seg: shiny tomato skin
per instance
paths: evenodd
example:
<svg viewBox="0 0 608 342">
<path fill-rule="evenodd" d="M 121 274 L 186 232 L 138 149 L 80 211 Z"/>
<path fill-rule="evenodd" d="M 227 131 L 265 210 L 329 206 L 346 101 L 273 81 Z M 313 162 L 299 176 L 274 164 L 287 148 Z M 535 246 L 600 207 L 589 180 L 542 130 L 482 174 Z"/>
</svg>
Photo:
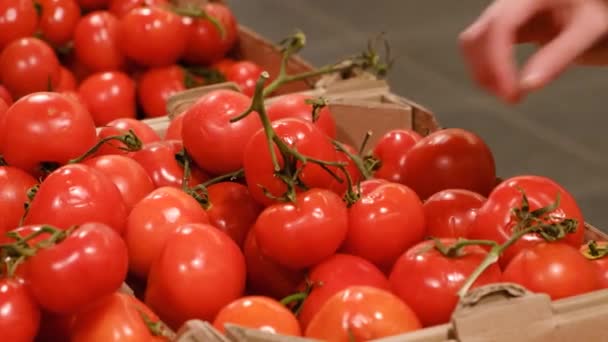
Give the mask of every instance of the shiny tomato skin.
<svg viewBox="0 0 608 342">
<path fill-rule="evenodd" d="M 275 196 L 282 196 L 287 190 L 286 184 L 274 174 L 274 168 L 264 130 L 259 130 L 251 138 L 245 147 L 243 158 L 243 163 L 246 180 L 252 195 L 260 204 L 268 205 L 277 202 L 264 194 L 263 187 Z M 337 154 L 335 149 L 324 133 L 313 124 L 296 118 L 286 118 L 272 123 L 272 127 L 277 135 L 288 145 L 304 155 L 324 161 L 336 161 Z M 330 188 L 336 179 L 320 166 L 312 162 L 302 167 L 299 179 L 310 188 Z M 283 166 L 284 161 L 277 146 L 272 144 L 280 166 Z M 298 161 L 297 166 L 302 166 Z"/>
<path fill-rule="evenodd" d="M 211 68 L 216 70 L 220 72 L 223 75 L 225 75 L 231 66 L 237 61 L 233 59 L 228 57 L 224 57 L 211 65 Z"/>
<path fill-rule="evenodd" d="M 171 120 L 167 129 L 165 133 L 164 140 L 177 140 L 181 141 L 182 140 L 182 136 L 183 122 L 184 117 L 183 113 L 178 115 Z"/>
<path fill-rule="evenodd" d="M 423 205 L 427 232 L 427 236 L 438 238 L 467 238 L 469 234 L 469 228 L 475 220 L 477 214 L 477 210 L 485 203 L 486 199 L 482 196 L 472 191 L 460 189 L 448 189 L 439 192 L 433 195 L 426 200 Z"/>
<path fill-rule="evenodd" d="M 386 276 L 374 265 L 370 262 L 360 257 L 346 254 L 334 254 L 309 270 L 307 280 L 313 284 L 312 290 L 305 300 L 301 308 L 298 318 L 303 329 L 307 328 L 310 322 L 323 306 L 327 300 L 337 293 L 351 286 L 369 286 L 391 291 L 391 286 Z"/>
<path fill-rule="evenodd" d="M 564 241 L 577 248 L 583 243 L 584 235 L 584 218 L 580 208 L 570 193 L 560 185 L 549 178 L 531 175 L 523 175 L 506 179 L 494 189 L 483 206 L 477 212 L 477 216 L 469 230 L 469 238 L 492 240 L 501 244 L 507 241 L 512 235 L 517 223 L 512 213 L 513 208 L 521 208 L 522 194 L 519 189 L 525 192 L 529 202 L 530 211 L 551 205 L 555 202 L 559 193 L 561 197 L 559 207 L 550 214 L 559 220 L 567 218 L 575 219 L 579 222 L 574 233 L 567 234 Z M 537 234 L 527 234 L 505 250 L 500 259 L 500 264 L 504 269 L 511 259 L 523 249 L 545 240 Z"/>
<path fill-rule="evenodd" d="M 128 216 L 126 231 L 124 237 L 129 250 L 130 271 L 143 278 L 148 275 L 152 263 L 161 253 L 167 239 L 173 231 L 181 225 L 191 223 L 209 223 L 208 215 L 196 200 L 181 190 L 173 187 L 161 187 L 151 192 L 135 205 Z"/>
<path fill-rule="evenodd" d="M 332 139 L 336 139 L 336 124 L 330 110 L 327 106 L 321 109 L 318 114 L 318 117 L 313 122 L 313 105 L 307 103 L 304 101 L 314 99 L 314 97 L 300 94 L 288 94 L 280 97 L 267 107 L 267 113 L 270 119 L 273 121 L 289 117 L 296 117 L 313 123 Z"/>
<path fill-rule="evenodd" d="M 251 61 L 238 61 L 231 66 L 227 71 L 225 75 L 227 81 L 233 82 L 237 84 L 243 93 L 248 96 L 253 96 L 255 89 L 256 83 L 260 76 L 264 70 L 261 66 Z"/>
<path fill-rule="evenodd" d="M 14 229 L 19 226 L 19 222 L 25 211 L 24 204 L 27 200 L 27 191 L 37 183 L 36 179 L 29 174 L 20 169 L 9 166 L 0 166 L 0 234 Z"/>
<path fill-rule="evenodd" d="M 118 290 L 126 277 L 128 268 L 128 257 L 126 245 L 120 236 L 112 227 L 99 223 L 85 223 L 80 226 L 65 239 L 56 245 L 38 251 L 36 255 L 28 259 L 26 263 L 26 280 L 33 295 L 44 309 L 57 314 L 73 314 L 83 309 L 95 301 Z"/>
<path fill-rule="evenodd" d="M 64 229 L 88 222 L 99 222 L 107 225 L 120 234 L 124 231 L 127 215 L 127 209 L 120 192 L 111 179 L 101 172 L 89 166 L 81 164 L 70 164 L 57 169 L 44 180 L 30 205 L 28 213 L 24 221 L 25 224 L 49 224 Z"/>
<path fill-rule="evenodd" d="M 102 72 L 91 75 L 80 84 L 78 91 L 85 104 L 93 118 L 97 126 L 102 126 L 118 118 L 136 118 L 136 93 L 135 82 L 126 74 L 122 72 Z"/>
<path fill-rule="evenodd" d="M 150 143 L 157 142 L 161 140 L 157 133 L 152 128 L 142 121 L 132 118 L 118 118 L 108 123 L 104 126 L 99 128 L 98 133 L 98 139 L 100 140 L 106 137 L 125 134 L 131 129 L 143 145 Z M 134 152 L 125 151 L 120 149 L 127 146 L 123 143 L 115 140 L 106 142 L 96 153 L 96 156 L 112 154 L 127 155 L 131 156 Z"/>
<path fill-rule="evenodd" d="M 389 184 L 389 182 L 383 179 L 372 178 L 372 179 L 365 180 L 360 183 L 360 188 L 361 196 L 366 196 L 382 185 L 387 184 Z"/>
<path fill-rule="evenodd" d="M 411 308 L 389 291 L 367 286 L 353 286 L 332 295 L 311 322 L 305 332 L 306 337 L 315 339 L 338 342 L 367 341 L 402 334 L 421 329 L 421 324 Z"/>
<path fill-rule="evenodd" d="M 126 58 L 119 46 L 119 19 L 107 11 L 94 11 L 81 18 L 75 29 L 74 36 L 74 49 L 76 57 L 79 63 L 91 72 L 114 71 L 122 70 L 126 65 Z"/>
<path fill-rule="evenodd" d="M 27 287 L 21 279 L 3 278 L 0 281 L 0 340 L 5 341 L 33 341 L 37 334 L 40 323 L 40 309 Z"/>
<path fill-rule="evenodd" d="M 505 269 L 503 274 L 502 281 L 520 284 L 532 292 L 546 293 L 554 300 L 591 292 L 600 289 L 601 285 L 598 278 L 596 265 L 581 255 L 578 249 L 568 244 L 559 242 L 539 243 L 521 250 L 511 261 Z"/>
<path fill-rule="evenodd" d="M 13 98 L 9 91 L 4 85 L 0 84 L 0 99 L 4 100 L 5 103 L 9 106 L 10 106 L 14 103 Z"/>
<path fill-rule="evenodd" d="M 496 175 L 494 158 L 489 148 L 481 138 L 474 134 L 465 130 L 452 128 L 438 131 L 426 136 L 412 147 L 406 155 L 401 177 L 403 183 L 411 188 L 424 200 L 433 194 L 439 191 L 452 188 L 459 188 L 474 191 L 484 196 L 488 195 L 495 185 Z"/>
<path fill-rule="evenodd" d="M 408 152 L 416 143 L 422 139 L 422 136 L 413 130 L 405 129 L 395 129 L 388 132 L 380 138 L 372 152 L 373 155 L 380 160 L 381 164 L 380 168 L 374 173 L 375 177 L 398 183 L 402 183 L 402 171 L 405 164 L 405 158 Z"/>
<path fill-rule="evenodd" d="M 5 118 L 2 130 L 4 134 L 0 138 L 5 160 L 9 164 L 34 173 L 42 162 L 54 162 L 60 164 L 65 164 L 71 159 L 78 157 L 83 154 L 96 143 L 96 133 L 93 121 L 85 108 L 73 100 L 58 93 L 36 93 L 27 96 L 14 103 L 5 114 Z"/>
<path fill-rule="evenodd" d="M 422 203 L 414 191 L 406 186 L 395 183 L 388 183 L 378 187 L 349 208 L 349 227 L 347 236 L 342 249 L 345 253 L 361 256 L 382 268 L 390 268 L 397 258 L 409 248 L 423 239 L 426 233 L 424 212 Z"/>
<path fill-rule="evenodd" d="M 60 80 L 60 63 L 53 49 L 45 42 L 37 38 L 28 37 L 16 40 L 7 45 L 2 51 L 0 55 L 0 81 L 10 92 L 17 99 L 29 94 L 36 92 L 46 91 L 50 89 L 55 89 Z"/>
<path fill-rule="evenodd" d="M 161 319 L 171 327 L 175 329 L 182 325 L 185 321 L 191 319 L 212 320 L 223 307 L 232 301 L 242 296 L 244 291 L 246 274 L 244 257 L 236 244 L 224 233 L 212 226 L 204 224 L 187 224 L 180 227 L 168 238 L 161 254 L 156 260 L 150 270 L 145 296 L 145 303 L 159 315 Z"/>
<path fill-rule="evenodd" d="M 295 203 L 280 203 L 267 207 L 259 216 L 254 226 L 257 243 L 263 253 L 279 264 L 291 269 L 301 269 L 315 265 L 336 252 L 344 240 L 348 229 L 347 212 L 346 207 L 339 196 L 329 190 L 319 189 L 313 189 L 297 195 Z"/>
<path fill-rule="evenodd" d="M 213 174 L 223 174 L 235 171 L 243 167 L 243 155 L 245 151 L 245 146 L 249 140 L 262 126 L 257 114 L 253 112 L 243 119 L 230 124 L 230 119 L 234 118 L 249 108 L 251 100 L 248 96 L 229 90 L 217 90 L 208 93 L 203 96 L 184 113 L 182 135 L 184 146 L 197 165 L 204 170 Z"/>
<path fill-rule="evenodd" d="M 120 292 L 116 292 L 94 303 L 90 306 L 76 315 L 73 325 L 71 328 L 70 342 L 158 342 L 167 341 L 164 337 L 153 335 L 148 327 L 143 320 L 142 313 L 153 322 L 158 322 L 158 317 L 149 308 L 135 297 Z"/>
<path fill-rule="evenodd" d="M 410 306 L 425 327 L 441 324 L 448 322 L 458 302 L 457 293 L 468 277 L 479 265 L 488 253 L 482 248 L 476 245 L 463 247 L 462 256 L 450 258 L 443 255 L 433 247 L 434 241 L 428 240 L 415 245 L 402 255 L 396 262 L 389 277 L 394 293 Z M 478 278 L 474 285 L 476 287 L 501 281 L 501 272 L 498 265 L 493 264 Z M 440 239 L 443 243 L 450 247 L 457 240 L 451 239 Z"/>
<path fill-rule="evenodd" d="M 5 103 L 7 102 L 0 97 L 0 156 L 3 152 L 3 145 L 2 147 L 3 142 L 1 137 L 4 136 L 3 129 L 4 122 L 5 118 L 5 115 L 9 107 L 10 106 Z"/>
<path fill-rule="evenodd" d="M 138 89 L 137 91 L 139 102 L 142 106 L 145 113 L 146 117 L 158 117 L 167 115 L 167 100 L 173 95 L 186 89 L 185 84 L 185 73 L 182 67 L 175 65 L 148 69 L 141 77 L 138 83 Z"/>
<path fill-rule="evenodd" d="M 109 11 L 117 17 L 121 18 L 129 12 L 134 8 L 138 7 L 153 6 L 163 6 L 167 4 L 167 0 L 110 0 Z"/>
<path fill-rule="evenodd" d="M 126 56 L 142 66 L 151 67 L 156 67 L 167 66 L 176 63 L 185 51 L 187 39 L 187 28 L 182 22 L 181 17 L 166 9 L 156 6 L 150 7 L 139 7 L 135 8 L 130 11 L 120 19 L 120 45 L 122 50 Z"/>
<path fill-rule="evenodd" d="M 36 30 L 38 23 L 38 16 L 35 8 L 33 4 L 30 0 L 5 0 L 0 2 L 0 51 L 10 43 L 18 39 L 33 36 Z"/>
<path fill-rule="evenodd" d="M 294 314 L 278 301 L 271 298 L 260 296 L 247 296 L 238 299 L 230 303 L 220 310 L 213 322 L 213 326 L 220 332 L 225 333 L 225 324 L 228 323 L 240 326 L 263 331 L 274 334 L 279 334 L 285 336 L 301 336 L 301 332 L 299 324 Z"/>
<path fill-rule="evenodd" d="M 60 78 L 57 87 L 52 90 L 62 93 L 68 91 L 76 91 L 77 87 L 77 83 L 76 79 L 74 75 L 70 70 L 63 66 L 60 66 Z"/>
<path fill-rule="evenodd" d="M 187 43 L 184 55 L 184 59 L 190 63 L 202 65 L 208 65 L 221 59 L 235 44 L 238 38 L 238 32 L 237 21 L 229 7 L 223 4 L 217 3 L 206 3 L 203 8 L 207 15 L 214 17 L 220 22 L 224 29 L 224 37 L 222 38 L 217 28 L 208 20 L 203 19 L 189 20 L 188 27 L 188 34 Z"/>
<path fill-rule="evenodd" d="M 39 0 L 42 10 L 38 27 L 45 40 L 55 46 L 62 46 L 71 41 L 77 24 L 81 17 L 80 9 L 76 0 Z"/>
</svg>

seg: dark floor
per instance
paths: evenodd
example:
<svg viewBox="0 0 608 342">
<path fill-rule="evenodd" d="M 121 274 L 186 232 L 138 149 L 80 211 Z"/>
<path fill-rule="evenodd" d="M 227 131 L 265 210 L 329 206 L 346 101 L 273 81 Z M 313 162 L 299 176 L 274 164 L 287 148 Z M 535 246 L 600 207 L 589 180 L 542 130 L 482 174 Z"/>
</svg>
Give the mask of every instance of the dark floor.
<svg viewBox="0 0 608 342">
<path fill-rule="evenodd" d="M 301 28 L 308 36 L 308 47 L 301 55 L 315 64 L 322 65 L 361 50 L 369 37 L 383 31 L 388 33 L 397 60 L 390 79 L 394 91 L 432 108 L 444 126 L 469 128 L 483 137 L 494 151 L 500 176 L 529 173 L 549 176 L 562 184 L 574 194 L 582 207 L 588 221 L 608 230 L 608 158 L 603 157 L 608 153 L 608 140 L 601 136 L 608 123 L 602 95 L 608 84 L 608 69 L 573 69 L 548 88 L 530 97 L 522 104 L 514 107 L 504 105 L 477 89 L 468 77 L 458 51 L 456 36 L 475 17 L 489 1 L 475 0 L 448 1 L 444 0 L 378 0 L 374 1 L 354 0 L 268 0 L 241 1 L 231 0 L 230 3 L 241 22 L 275 41 Z"/>
</svg>

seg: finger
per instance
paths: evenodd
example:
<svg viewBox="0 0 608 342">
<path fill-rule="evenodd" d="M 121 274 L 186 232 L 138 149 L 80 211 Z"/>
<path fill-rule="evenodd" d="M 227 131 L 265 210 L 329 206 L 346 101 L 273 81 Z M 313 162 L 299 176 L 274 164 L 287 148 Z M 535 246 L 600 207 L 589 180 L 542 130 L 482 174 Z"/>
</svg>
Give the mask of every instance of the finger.
<svg viewBox="0 0 608 342">
<path fill-rule="evenodd" d="M 578 9 L 568 24 L 564 29 L 555 39 L 548 43 L 530 58 L 524 67 L 521 74 L 520 85 L 524 91 L 531 91 L 542 87 L 554 79 L 560 74 L 581 55 L 603 37 L 608 30 L 608 19 L 607 8 L 601 3 L 590 2 Z"/>
</svg>

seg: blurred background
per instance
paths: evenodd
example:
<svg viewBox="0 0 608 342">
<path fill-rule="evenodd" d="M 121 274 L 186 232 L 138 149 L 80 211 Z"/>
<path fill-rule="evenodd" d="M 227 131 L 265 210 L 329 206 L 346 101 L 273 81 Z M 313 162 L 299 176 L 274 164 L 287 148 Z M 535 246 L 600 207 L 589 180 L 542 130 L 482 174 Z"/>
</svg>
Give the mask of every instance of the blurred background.
<svg viewBox="0 0 608 342">
<path fill-rule="evenodd" d="M 457 36 L 487 5 L 489 1 L 473 0 L 448 1 L 444 0 L 407 1 L 399 0 L 266 0 L 244 1 L 230 0 L 230 4 L 240 22 L 276 42 L 299 28 L 306 33 L 309 43 L 300 55 L 319 67 L 365 49 L 367 39 L 386 31 L 396 62 L 388 77 L 394 92 L 411 99 L 433 110 L 444 127 L 461 127 L 476 132 L 490 145 L 496 159 L 498 174 L 503 177 L 520 174 L 536 174 L 551 177 L 563 185 L 574 195 L 581 206 L 588 222 L 608 230 L 608 141 L 603 134 L 608 128 L 608 119 L 605 103 L 608 86 L 608 68 L 573 68 L 549 87 L 531 96 L 517 106 L 504 105 L 475 86 L 467 74 L 457 46 Z M 532 50 L 525 46 L 517 54 L 522 59 Z"/>
</svg>

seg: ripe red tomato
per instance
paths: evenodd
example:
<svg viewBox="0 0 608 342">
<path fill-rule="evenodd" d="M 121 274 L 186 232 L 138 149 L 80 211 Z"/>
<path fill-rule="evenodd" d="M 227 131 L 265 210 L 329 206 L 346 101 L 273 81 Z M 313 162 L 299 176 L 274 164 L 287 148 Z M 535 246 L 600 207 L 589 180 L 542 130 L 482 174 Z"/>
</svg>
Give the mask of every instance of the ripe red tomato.
<svg viewBox="0 0 608 342">
<path fill-rule="evenodd" d="M 307 280 L 313 284 L 312 290 L 303 302 L 298 318 L 303 329 L 306 329 L 312 319 L 319 311 L 329 298 L 335 294 L 351 286 L 357 285 L 374 287 L 390 291 L 391 287 L 387 277 L 374 265 L 368 261 L 360 257 L 346 254 L 335 254 L 313 267 L 308 274 Z"/>
<path fill-rule="evenodd" d="M 439 192 L 428 198 L 423 205 L 427 232 L 426 235 L 437 238 L 465 238 L 469 236 L 469 229 L 476 217 L 478 209 L 485 203 L 486 199 L 477 193 L 468 190 L 458 189 L 448 189 Z"/>
<path fill-rule="evenodd" d="M 250 139 L 258 130 L 262 128 L 261 123 L 256 113 L 252 113 L 243 119 L 233 123 L 229 121 L 249 108 L 251 99 L 245 95 L 229 90 L 218 90 L 207 93 L 203 96 L 184 113 L 182 135 L 185 148 L 197 164 L 203 169 L 213 174 L 224 174 L 242 169 L 245 146 Z"/>
<path fill-rule="evenodd" d="M 218 70 L 224 77 L 230 67 L 237 61 L 233 59 L 228 57 L 225 57 L 214 63 L 211 66 L 212 69 Z"/>
<path fill-rule="evenodd" d="M 167 0 L 110 0 L 109 11 L 117 17 L 121 18 L 133 9 L 139 7 L 163 6 L 167 4 Z"/>
<path fill-rule="evenodd" d="M 380 138 L 373 150 L 373 155 L 380 160 L 381 164 L 380 168 L 374 173 L 375 177 L 398 183 L 403 183 L 402 176 L 406 155 L 415 144 L 422 139 L 422 136 L 413 130 L 407 129 L 395 129 L 388 132 Z"/>
<path fill-rule="evenodd" d="M 24 213 L 24 204 L 27 200 L 27 191 L 37 183 L 36 179 L 27 173 L 17 168 L 8 166 L 0 166 L 0 235 L 6 232 L 14 229 L 18 227 L 20 219 Z"/>
<path fill-rule="evenodd" d="M 72 164 L 61 167 L 52 173 L 44 180 L 30 205 L 24 224 L 48 224 L 64 229 L 87 222 L 98 222 L 108 225 L 120 234 L 124 231 L 127 215 L 127 208 L 118 189 L 106 175 L 92 167 L 81 164 Z"/>
<path fill-rule="evenodd" d="M 12 42 L 6 46 L 0 55 L 0 81 L 10 92 L 15 98 L 19 98 L 31 93 L 46 90 L 55 89 L 60 80 L 60 64 L 52 48 L 47 43 L 37 38 L 30 37 L 18 39 Z"/>
<path fill-rule="evenodd" d="M 77 83 L 76 79 L 74 75 L 70 70 L 63 66 L 60 66 L 60 75 L 59 82 L 56 88 L 52 90 L 63 93 L 68 91 L 72 92 L 76 91 L 77 87 Z"/>
<path fill-rule="evenodd" d="M 395 183 L 380 185 L 349 208 L 349 224 L 348 233 L 342 249 L 347 253 L 360 256 L 370 261 L 384 269 L 390 268 L 398 257 L 409 248 L 420 241 L 425 237 L 425 221 L 422 203 L 414 191 L 403 185 Z"/>
<path fill-rule="evenodd" d="M 10 106 L 13 104 L 13 100 L 12 96 L 8 90 L 4 85 L 0 84 L 0 99 L 4 100 L 5 103 L 9 106 Z"/>
<path fill-rule="evenodd" d="M 223 38 L 216 27 L 208 19 L 187 20 L 189 29 L 187 39 L 187 43 L 184 55 L 184 59 L 193 64 L 204 65 L 208 65 L 221 59 L 235 44 L 238 37 L 238 32 L 237 21 L 229 7 L 225 5 L 217 3 L 206 3 L 202 8 L 207 15 L 216 18 L 225 30 Z"/>
<path fill-rule="evenodd" d="M 0 340 L 5 341 L 33 341 L 37 334 L 40 323 L 40 310 L 38 305 L 21 279 L 4 278 L 0 280 Z"/>
<path fill-rule="evenodd" d="M 310 338 L 336 342 L 365 341 L 401 334 L 421 329 L 421 325 L 417 317 L 407 304 L 403 302 L 389 291 L 367 286 L 352 286 L 332 296 L 313 319 L 305 332 L 305 336 Z"/>
<path fill-rule="evenodd" d="M 107 11 L 96 11 L 88 14 L 80 19 L 74 31 L 74 49 L 77 61 L 83 66 L 91 72 L 112 71 L 120 70 L 124 68 L 126 64 L 126 59 L 119 46 L 119 19 Z"/>
<path fill-rule="evenodd" d="M 329 190 L 319 189 L 312 189 L 298 195 L 295 203 L 279 203 L 266 208 L 259 216 L 254 227 L 257 242 L 261 252 L 283 266 L 293 269 L 302 269 L 316 264 L 335 253 L 344 240 L 348 227 L 346 207 L 339 196 Z"/>
<path fill-rule="evenodd" d="M 132 158 L 142 165 L 154 183 L 155 187 L 169 186 L 174 187 L 181 188 L 182 186 L 184 172 L 183 168 L 176 159 L 176 155 L 182 150 L 182 142 L 175 140 L 168 140 L 146 144 L 140 150 L 132 154 Z M 188 185 L 191 187 L 202 183 L 209 178 L 191 164 L 191 173 Z"/>
<path fill-rule="evenodd" d="M 260 76 L 264 70 L 262 67 L 251 61 L 240 61 L 233 64 L 227 71 L 225 75 L 226 79 L 237 84 L 243 93 L 249 96 L 253 96 L 255 89 L 256 83 Z"/>
<path fill-rule="evenodd" d="M 185 51 L 187 39 L 187 28 L 182 22 L 181 17 L 166 9 L 156 6 L 150 7 L 138 7 L 133 9 L 121 18 L 120 23 L 120 45 L 125 55 L 137 63 L 144 66 L 151 67 L 160 67 L 175 64 Z"/>
<path fill-rule="evenodd" d="M 93 302 L 118 290 L 126 277 L 128 266 L 128 258 L 126 245 L 118 233 L 112 228 L 100 223 L 84 223 L 62 241 L 52 247 L 41 249 L 25 263 L 27 283 L 37 301 L 44 309 L 57 314 L 72 314 L 82 310 Z"/>
<path fill-rule="evenodd" d="M 346 153 L 340 150 L 336 151 L 337 162 L 346 164 L 345 170 L 349 175 L 353 185 L 359 184 L 359 183 L 363 177 L 359 169 L 351 157 Z M 344 195 L 348 187 L 348 183 L 346 174 L 339 168 L 330 167 L 342 180 L 342 183 L 335 178 L 329 188 L 330 189 L 340 195 Z M 353 147 L 349 145 L 342 144 L 345 149 L 350 153 L 354 155 L 358 155 L 358 151 Z M 357 188 L 355 185 L 354 187 L 355 191 Z"/>
<path fill-rule="evenodd" d="M 301 331 L 298 321 L 292 312 L 287 309 L 283 304 L 271 298 L 259 296 L 247 296 L 238 299 L 230 303 L 220 310 L 213 322 L 213 326 L 224 334 L 226 323 L 234 324 L 240 326 L 263 331 L 270 333 L 291 336 L 301 336 Z"/>
<path fill-rule="evenodd" d="M 563 240 L 577 249 L 583 243 L 584 235 L 584 220 L 581 210 L 572 195 L 560 185 L 548 178 L 537 176 L 524 176 L 511 177 L 504 181 L 494 189 L 484 204 L 477 212 L 477 216 L 469 230 L 469 238 L 492 240 L 501 244 L 507 241 L 512 235 L 518 221 L 513 215 L 513 208 L 520 208 L 522 200 L 520 189 L 524 191 L 528 199 L 531 211 L 552 205 L 560 194 L 560 206 L 554 211 L 549 213 L 550 217 L 545 217 L 546 222 L 558 222 L 566 218 L 577 219 L 578 225 L 575 232 L 567 235 Z M 503 269 L 516 254 L 521 250 L 545 240 L 537 234 L 527 234 L 505 250 L 500 259 L 500 263 Z"/>
<path fill-rule="evenodd" d="M 554 300 L 594 291 L 601 288 L 597 274 L 596 265 L 580 254 L 577 248 L 562 242 L 540 243 L 521 250 L 511 261 L 504 271 L 502 281 L 517 283 L 534 292 L 546 293 Z"/>
<path fill-rule="evenodd" d="M 280 97 L 267 107 L 267 114 L 272 121 L 290 117 L 300 118 L 313 123 L 329 137 L 335 140 L 336 136 L 336 126 L 335 121 L 328 107 L 326 106 L 319 111 L 316 118 L 313 118 L 313 104 L 306 104 L 306 100 L 314 99 L 314 97 L 300 94 L 288 94 Z"/>
<path fill-rule="evenodd" d="M 6 47 L 10 43 L 18 39 L 33 36 L 36 30 L 38 23 L 38 16 L 35 8 L 33 4 L 30 0 L 5 0 L 0 2 L 0 51 Z"/>
<path fill-rule="evenodd" d="M 389 182 L 383 179 L 377 179 L 373 178 L 371 179 L 365 180 L 360 183 L 360 195 L 362 196 L 366 196 L 382 185 L 387 184 L 389 184 Z"/>
<path fill-rule="evenodd" d="M 180 189 L 169 187 L 161 187 L 151 192 L 133 207 L 128 217 L 126 231 L 124 237 L 129 250 L 130 271 L 143 278 L 148 275 L 152 262 L 160 255 L 168 236 L 179 226 L 190 223 L 209 223 L 208 215 L 198 202 Z"/>
<path fill-rule="evenodd" d="M 104 126 L 99 128 L 98 133 L 98 140 L 100 140 L 111 136 L 124 135 L 131 129 L 144 145 L 147 144 L 160 141 L 160 137 L 158 135 L 152 128 L 142 121 L 132 118 L 119 118 L 109 122 Z M 115 140 L 111 141 L 108 141 L 98 149 L 95 155 L 97 156 L 114 154 L 131 156 L 133 153 L 122 149 L 126 148 L 126 144 Z"/>
<path fill-rule="evenodd" d="M 120 72 L 102 72 L 91 75 L 81 83 L 78 91 L 81 97 L 97 125 L 102 126 L 113 120 L 120 118 L 136 118 L 136 92 L 135 83 L 127 74 Z"/>
<path fill-rule="evenodd" d="M 0 97 L 0 155 L 2 155 L 3 151 L 3 145 L 2 136 L 4 136 L 3 132 L 3 128 L 5 117 L 6 111 L 7 111 L 9 107 L 4 100 Z"/>
<path fill-rule="evenodd" d="M 153 68 L 146 71 L 141 77 L 138 83 L 138 98 L 147 117 L 158 117 L 167 115 L 167 110 L 166 106 L 168 98 L 177 93 L 186 89 L 185 84 L 185 73 L 182 67 L 175 65 Z"/>
<path fill-rule="evenodd" d="M 204 224 L 188 224 L 182 226 L 168 238 L 161 254 L 157 259 L 150 270 L 145 296 L 145 302 L 171 327 L 175 329 L 187 320 L 191 319 L 212 320 L 225 305 L 242 296 L 244 291 L 246 274 L 244 257 L 236 244 L 225 234 L 212 226 Z"/>
<path fill-rule="evenodd" d="M 38 27 L 41 32 L 45 40 L 55 46 L 63 46 L 72 40 L 76 26 L 81 18 L 80 8 L 75 0 L 38 0 L 42 10 Z"/>
<path fill-rule="evenodd" d="M 90 116 L 84 108 L 74 101 L 58 93 L 45 92 L 31 94 L 17 101 L 5 114 L 4 124 L 2 129 L 4 133 L 0 140 L 5 160 L 9 164 L 34 173 L 43 162 L 52 162 L 60 164 L 65 164 L 71 159 L 78 157 L 83 154 L 96 143 L 95 126 Z"/>
<path fill-rule="evenodd" d="M 105 8 L 109 5 L 108 4 L 109 0 L 78 0 L 79 6 L 86 10 L 93 10 Z"/>
<path fill-rule="evenodd" d="M 144 304 L 135 297 L 120 292 L 116 292 L 96 302 L 77 314 L 71 329 L 70 342 L 88 342 L 95 341 L 118 342 L 126 341 L 133 342 L 160 342 L 167 340 L 163 337 L 153 335 L 143 318 L 142 314 L 153 322 L 158 322 L 158 317 Z"/>
<path fill-rule="evenodd" d="M 251 195 L 260 203 L 267 205 L 277 202 L 264 194 L 263 188 L 267 189 L 273 196 L 282 196 L 287 190 L 286 184 L 275 175 L 267 140 L 264 130 L 258 130 L 251 138 L 245 147 L 243 158 L 244 171 Z M 287 118 L 272 123 L 272 127 L 278 136 L 292 148 L 304 155 L 324 161 L 337 161 L 337 154 L 335 149 L 324 133 L 313 124 L 299 119 Z M 329 188 L 337 180 L 319 165 L 313 163 L 309 163 L 302 167 L 299 178 L 308 188 Z M 277 146 L 272 144 L 280 166 L 284 166 L 284 162 Z M 302 166 L 299 161 L 296 166 Z"/>
<path fill-rule="evenodd" d="M 457 293 L 471 274 L 481 263 L 488 253 L 479 246 L 471 245 L 463 248 L 460 255 L 452 257 L 445 256 L 432 246 L 436 242 L 428 240 L 420 243 L 411 248 L 397 260 L 389 277 L 394 293 L 411 307 L 424 326 L 432 326 L 448 322 L 458 302 Z M 498 282 L 502 279 L 499 265 L 493 264 L 477 279 L 474 285 L 476 287 Z M 451 246 L 455 243 L 456 239 L 440 239 L 447 246 Z"/>
<path fill-rule="evenodd" d="M 424 200 L 433 194 L 442 190 L 458 188 L 474 191 L 486 197 L 494 187 L 496 179 L 494 158 L 490 150 L 483 140 L 473 133 L 460 129 L 443 129 L 425 137 L 413 146 L 407 154 L 402 170 L 401 181 L 406 185 L 410 187 Z"/>
<path fill-rule="evenodd" d="M 608 288 L 608 257 L 603 256 L 595 259 L 590 259 L 596 266 L 599 284 L 601 288 Z M 592 255 L 589 249 L 588 244 L 583 244 L 580 248 L 581 254 L 586 255 Z M 604 248 L 608 247 L 608 241 L 597 241 L 595 245 L 599 248 Z"/>
<path fill-rule="evenodd" d="M 183 113 L 182 113 L 172 119 L 169 124 L 165 133 L 164 140 L 182 140 L 182 136 L 183 122 L 184 117 Z"/>
<path fill-rule="evenodd" d="M 293 293 L 304 278 L 304 271 L 287 269 L 270 259 L 261 252 L 257 244 L 254 229 L 250 229 L 247 235 L 243 248 L 243 252 L 246 260 L 247 280 L 247 287 L 250 292 L 256 294 L 270 296 L 278 299 L 283 298 Z"/>
</svg>

